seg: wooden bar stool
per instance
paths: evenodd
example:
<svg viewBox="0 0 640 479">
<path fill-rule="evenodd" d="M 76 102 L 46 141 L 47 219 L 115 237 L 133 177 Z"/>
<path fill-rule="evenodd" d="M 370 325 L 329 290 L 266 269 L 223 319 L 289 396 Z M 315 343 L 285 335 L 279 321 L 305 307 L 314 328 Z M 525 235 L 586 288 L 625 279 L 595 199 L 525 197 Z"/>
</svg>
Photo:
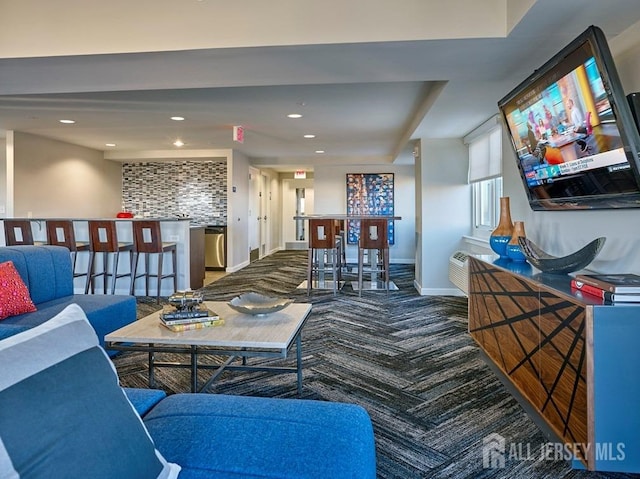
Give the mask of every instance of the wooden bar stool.
<svg viewBox="0 0 640 479">
<path fill-rule="evenodd" d="M 150 220 L 148 221 L 133 221 L 133 228 L 134 245 L 133 254 L 133 268 L 131 288 L 131 293 L 133 296 L 135 289 L 135 282 L 137 278 L 145 277 L 146 296 L 149 296 L 149 277 L 157 277 L 157 290 L 156 301 L 159 303 L 161 291 L 161 283 L 164 278 L 173 278 L 173 287 L 175 292 L 177 289 L 177 250 L 176 243 L 172 242 L 163 243 L 161 233 L 161 226 L 159 221 Z M 164 253 L 171 252 L 173 271 L 169 274 L 163 274 L 163 265 Z M 150 271 L 150 258 L 152 254 L 157 254 L 157 273 L 153 275 Z M 140 254 L 145 254 L 145 272 L 137 274 L 138 261 Z"/>
<path fill-rule="evenodd" d="M 42 242 L 34 242 L 31 221 L 25 220 L 3 219 L 5 235 L 5 242 L 6 246 L 30 245 L 39 244 L 45 244 Z"/>
<path fill-rule="evenodd" d="M 79 274 L 76 270 L 76 259 L 78 251 L 89 251 L 89 243 L 76 241 L 73 220 L 46 220 L 47 241 L 48 245 L 61 246 L 68 248 L 72 257 L 72 265 L 73 277 L 87 276 L 87 272 Z"/>
<path fill-rule="evenodd" d="M 88 224 L 89 232 L 89 259 L 87 280 L 85 290 L 85 294 L 87 294 L 91 285 L 92 294 L 95 290 L 94 285 L 95 278 L 102 276 L 104 279 L 104 294 L 107 294 L 107 288 L 108 278 L 112 277 L 111 288 L 111 294 L 115 294 L 116 279 L 130 275 L 133 279 L 131 268 L 127 273 L 118 274 L 118 270 L 119 256 L 120 252 L 129 252 L 131 266 L 131 254 L 133 250 L 133 243 L 122 243 L 118 242 L 116 227 L 116 222 L 112 220 L 89 220 Z M 103 263 L 103 270 L 100 272 L 95 272 L 95 258 L 98 253 L 102 253 Z M 113 268 L 109 270 L 108 258 L 111 253 L 113 256 Z"/>
<path fill-rule="evenodd" d="M 334 219 L 310 219 L 309 224 L 310 234 L 308 254 L 307 283 L 307 294 L 310 295 L 313 283 L 314 275 L 317 279 L 318 288 L 322 288 L 326 284 L 325 275 L 327 272 L 331 272 L 332 289 L 335 296 L 341 284 L 341 269 L 339 266 L 340 249 L 339 244 L 339 239 L 336 235 L 336 227 Z M 329 261 L 331 262 L 331 268 L 326 266 Z"/>
<path fill-rule="evenodd" d="M 388 235 L 387 231 L 388 223 L 387 219 L 362 219 L 360 225 L 360 231 L 358 253 L 358 280 L 359 296 L 362 296 L 363 284 L 364 260 L 365 249 L 367 252 L 373 284 L 376 274 L 382 274 L 385 289 L 388 293 L 390 280 L 389 265 L 389 252 Z"/>
</svg>

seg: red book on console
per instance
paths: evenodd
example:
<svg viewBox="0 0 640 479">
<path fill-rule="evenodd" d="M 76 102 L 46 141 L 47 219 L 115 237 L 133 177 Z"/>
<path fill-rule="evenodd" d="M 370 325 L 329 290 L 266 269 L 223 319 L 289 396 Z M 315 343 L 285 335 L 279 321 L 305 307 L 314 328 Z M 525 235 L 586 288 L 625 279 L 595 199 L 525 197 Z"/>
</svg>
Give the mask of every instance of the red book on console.
<svg viewBox="0 0 640 479">
<path fill-rule="evenodd" d="M 577 274 L 575 279 L 584 283 L 613 293 L 630 294 L 640 294 L 640 275 L 629 273 L 622 273 L 620 274 Z"/>
<path fill-rule="evenodd" d="M 611 302 L 640 302 L 640 294 L 625 294 L 613 293 L 586 283 L 576 278 L 571 280 L 571 288 L 605 300 Z"/>
</svg>

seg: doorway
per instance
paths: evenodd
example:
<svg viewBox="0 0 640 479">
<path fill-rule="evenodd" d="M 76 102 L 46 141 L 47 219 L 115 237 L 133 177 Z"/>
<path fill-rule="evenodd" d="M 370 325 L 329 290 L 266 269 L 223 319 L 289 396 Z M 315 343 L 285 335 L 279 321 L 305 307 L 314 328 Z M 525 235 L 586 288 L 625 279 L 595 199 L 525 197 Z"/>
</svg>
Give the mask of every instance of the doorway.
<svg viewBox="0 0 640 479">
<path fill-rule="evenodd" d="M 302 214 L 307 215 L 313 214 L 314 210 L 314 184 L 313 179 L 284 179 L 282 182 L 282 210 L 283 214 L 282 225 L 282 235 L 285 249 L 307 249 L 308 245 L 308 233 L 306 229 L 308 226 L 304 220 L 294 220 L 294 216 Z"/>
</svg>

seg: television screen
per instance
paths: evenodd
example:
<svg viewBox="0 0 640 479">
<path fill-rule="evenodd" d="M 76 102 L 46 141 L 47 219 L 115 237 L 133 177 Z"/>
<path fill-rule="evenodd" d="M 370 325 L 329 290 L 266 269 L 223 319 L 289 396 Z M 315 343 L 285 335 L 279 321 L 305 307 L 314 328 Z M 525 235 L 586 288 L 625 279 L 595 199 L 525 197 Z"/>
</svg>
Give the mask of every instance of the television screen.
<svg viewBox="0 0 640 479">
<path fill-rule="evenodd" d="M 551 59 L 498 103 L 509 132 L 517 159 L 519 170 L 533 210 L 640 207 L 640 166 L 638 159 L 640 140 L 626 97 L 621 87 L 605 37 L 600 29 L 592 26 Z"/>
</svg>

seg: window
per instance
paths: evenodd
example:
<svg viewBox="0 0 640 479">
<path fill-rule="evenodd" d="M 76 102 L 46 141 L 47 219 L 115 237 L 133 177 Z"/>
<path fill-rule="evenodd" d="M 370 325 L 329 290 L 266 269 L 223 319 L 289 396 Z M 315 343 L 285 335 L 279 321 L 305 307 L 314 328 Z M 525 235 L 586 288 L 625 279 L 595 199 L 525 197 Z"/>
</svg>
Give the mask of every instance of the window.
<svg viewBox="0 0 640 479">
<path fill-rule="evenodd" d="M 473 224 L 478 236 L 485 236 L 483 230 L 489 233 L 497 226 L 499 219 L 499 200 L 502 195 L 502 177 L 474 182 L 472 183 L 473 199 Z"/>
<path fill-rule="evenodd" d="M 498 117 L 493 117 L 464 138 L 469 150 L 469 169 L 468 180 L 472 187 L 472 215 L 473 235 L 487 238 L 496 226 L 499 220 L 499 200 L 502 195 L 502 179 L 501 175 L 502 153 L 502 129 Z"/>
</svg>

